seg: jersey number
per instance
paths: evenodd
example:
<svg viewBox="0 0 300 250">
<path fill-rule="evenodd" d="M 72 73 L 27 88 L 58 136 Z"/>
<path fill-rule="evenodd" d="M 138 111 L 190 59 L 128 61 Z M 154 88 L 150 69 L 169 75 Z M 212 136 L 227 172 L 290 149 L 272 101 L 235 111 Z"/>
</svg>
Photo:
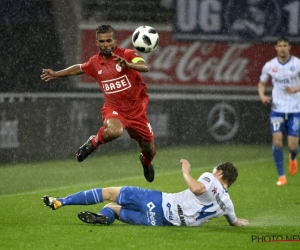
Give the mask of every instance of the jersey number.
<svg viewBox="0 0 300 250">
<path fill-rule="evenodd" d="M 278 122 L 272 122 L 273 128 L 274 131 L 278 131 L 280 128 L 280 124 L 282 123 Z"/>
<path fill-rule="evenodd" d="M 213 206 L 213 203 L 211 203 L 211 204 L 207 206 L 203 206 L 203 207 L 200 212 L 198 218 L 197 216 L 196 221 L 198 220 L 214 214 L 216 213 L 216 211 L 212 212 L 206 212 L 204 211 Z"/>
</svg>

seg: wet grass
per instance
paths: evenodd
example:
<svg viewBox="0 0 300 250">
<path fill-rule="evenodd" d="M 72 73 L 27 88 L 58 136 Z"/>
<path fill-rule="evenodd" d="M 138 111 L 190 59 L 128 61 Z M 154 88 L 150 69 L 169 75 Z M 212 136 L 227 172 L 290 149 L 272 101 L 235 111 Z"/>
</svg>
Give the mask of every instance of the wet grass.
<svg viewBox="0 0 300 250">
<path fill-rule="evenodd" d="M 300 242 L 300 221 L 299 217 L 300 199 L 300 175 L 288 176 L 288 185 L 283 187 L 275 186 L 277 176 L 271 155 L 271 145 L 262 146 L 246 145 L 225 145 L 221 146 L 185 147 L 159 149 L 154 162 L 157 176 L 152 184 L 145 181 L 138 158 L 138 151 L 122 153 L 114 153 L 103 155 L 100 151 L 80 164 L 73 159 L 17 164 L 8 164 L 0 166 L 0 249 L 157 249 L 281 249 L 298 249 Z M 62 197 L 71 193 L 96 187 L 131 185 L 154 189 L 158 189 L 168 192 L 177 192 L 186 188 L 182 177 L 179 161 L 182 158 L 188 159 L 192 166 L 191 174 L 196 178 L 205 171 L 210 171 L 214 165 L 224 161 L 232 161 L 239 169 L 239 177 L 237 181 L 229 190 L 238 217 L 249 219 L 250 223 L 248 227 L 239 228 L 229 226 L 224 218 L 215 219 L 204 225 L 196 228 L 180 227 L 155 227 L 133 226 L 117 222 L 110 226 L 96 226 L 85 224 L 78 220 L 77 213 L 82 210 L 99 211 L 104 204 L 99 204 L 87 207 L 83 206 L 73 206 L 65 207 L 57 211 L 52 211 L 48 208 L 44 207 L 40 198 L 45 194 Z M 292 239 L 292 241 L 276 242 L 270 243 L 270 239 Z"/>
</svg>

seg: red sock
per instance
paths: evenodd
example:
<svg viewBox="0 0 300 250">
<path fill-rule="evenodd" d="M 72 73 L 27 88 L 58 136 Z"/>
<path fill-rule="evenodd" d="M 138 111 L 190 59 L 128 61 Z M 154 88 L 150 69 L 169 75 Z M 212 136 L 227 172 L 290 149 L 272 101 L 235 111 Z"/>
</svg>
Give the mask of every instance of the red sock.
<svg viewBox="0 0 300 250">
<path fill-rule="evenodd" d="M 98 131 L 97 135 L 92 140 L 92 144 L 96 147 L 98 147 L 100 145 L 105 143 L 105 142 L 103 138 L 103 132 L 105 128 L 103 125 Z"/>
<path fill-rule="evenodd" d="M 147 152 L 143 151 L 140 152 L 143 154 L 142 160 L 142 164 L 146 166 L 150 166 L 154 157 L 156 154 L 156 149 L 154 148 L 155 149 L 151 152 Z"/>
</svg>

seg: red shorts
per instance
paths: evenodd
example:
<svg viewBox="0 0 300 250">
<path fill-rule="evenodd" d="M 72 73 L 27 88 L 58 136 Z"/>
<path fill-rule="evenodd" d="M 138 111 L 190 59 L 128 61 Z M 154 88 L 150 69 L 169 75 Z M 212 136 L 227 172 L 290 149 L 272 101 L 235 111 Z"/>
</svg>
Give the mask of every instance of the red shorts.
<svg viewBox="0 0 300 250">
<path fill-rule="evenodd" d="M 137 117 L 128 118 L 124 118 L 121 114 L 108 107 L 103 107 L 101 110 L 103 123 L 104 121 L 111 118 L 115 118 L 119 119 L 122 123 L 123 127 L 123 129 L 126 129 L 130 137 L 135 140 L 139 142 L 141 141 L 145 142 L 149 142 L 153 141 L 154 137 L 153 133 L 152 128 L 145 112 L 141 115 Z"/>
</svg>

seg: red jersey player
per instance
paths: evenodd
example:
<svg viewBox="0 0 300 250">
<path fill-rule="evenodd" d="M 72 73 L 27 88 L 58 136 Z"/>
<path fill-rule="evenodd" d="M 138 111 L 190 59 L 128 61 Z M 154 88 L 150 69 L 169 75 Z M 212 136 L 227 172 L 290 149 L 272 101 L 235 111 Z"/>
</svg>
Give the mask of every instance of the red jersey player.
<svg viewBox="0 0 300 250">
<path fill-rule="evenodd" d="M 76 155 L 79 163 L 84 160 L 102 144 L 106 143 L 120 137 L 126 128 L 131 138 L 137 141 L 141 149 L 140 158 L 144 171 L 144 175 L 148 182 L 154 181 L 154 169 L 152 164 L 152 160 L 156 153 L 156 148 L 154 142 L 154 135 L 147 117 L 146 112 L 149 98 L 146 92 L 147 88 L 139 72 L 147 72 L 149 69 L 147 64 L 141 56 L 136 51 L 117 47 L 116 32 L 112 26 L 108 25 L 100 25 L 96 31 L 96 43 L 99 48 L 100 52 L 92 57 L 86 62 L 82 64 L 76 64 L 60 71 L 54 71 L 51 69 L 43 69 L 41 79 L 47 81 L 61 77 L 76 75 L 87 73 L 95 78 L 104 94 L 105 101 L 101 110 L 103 123 L 96 135 L 92 135 L 78 150 Z"/>
</svg>

